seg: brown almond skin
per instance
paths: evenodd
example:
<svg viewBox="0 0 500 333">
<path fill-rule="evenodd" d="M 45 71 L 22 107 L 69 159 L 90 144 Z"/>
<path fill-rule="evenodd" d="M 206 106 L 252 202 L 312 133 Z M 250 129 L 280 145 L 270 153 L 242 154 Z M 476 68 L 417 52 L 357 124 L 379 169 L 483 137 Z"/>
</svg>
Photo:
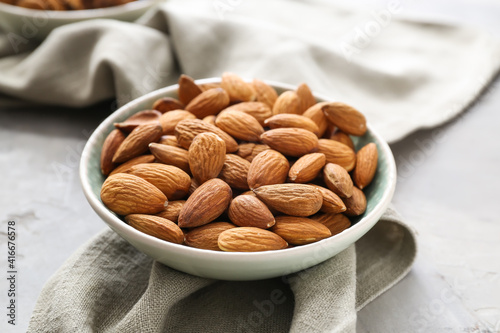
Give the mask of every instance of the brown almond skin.
<svg viewBox="0 0 500 333">
<path fill-rule="evenodd" d="M 183 148 L 156 143 L 150 143 L 149 148 L 154 157 L 161 163 L 175 166 L 187 173 L 191 172 L 189 164 L 189 155 L 188 151 Z"/>
<path fill-rule="evenodd" d="M 276 219 L 276 224 L 270 229 L 272 231 L 280 236 L 290 244 L 295 245 L 303 245 L 313 243 L 331 236 L 330 230 L 322 224 L 310 219 L 304 217 L 286 216 L 278 216 Z"/>
<path fill-rule="evenodd" d="M 323 170 L 323 179 L 328 188 L 337 195 L 342 198 L 348 198 L 352 195 L 354 186 L 352 180 L 350 176 L 344 168 L 336 164 L 331 163 L 327 163 Z"/>
<path fill-rule="evenodd" d="M 179 144 L 186 149 L 188 149 L 195 136 L 201 133 L 210 132 L 218 135 L 221 139 L 225 141 L 226 145 L 226 153 L 232 153 L 238 151 L 238 145 L 236 141 L 228 134 L 219 128 L 215 126 L 205 122 L 199 119 L 195 119 L 191 120 L 184 120 L 178 123 L 175 129 L 175 134 L 177 138 Z"/>
<path fill-rule="evenodd" d="M 278 97 L 273 107 L 273 115 L 284 113 L 299 114 L 303 114 L 300 110 L 300 101 L 298 95 L 293 91 L 285 91 Z"/>
<path fill-rule="evenodd" d="M 317 177 L 319 173 L 326 163 L 326 159 L 324 154 L 320 153 L 311 153 L 303 156 L 296 161 L 289 170 L 288 177 L 291 182 L 298 183 L 305 183 L 309 182 L 313 180 Z"/>
<path fill-rule="evenodd" d="M 211 115 L 207 116 L 202 119 L 203 121 L 212 125 L 215 125 L 216 116 L 214 115 Z"/>
<path fill-rule="evenodd" d="M 185 236 L 185 244 L 192 247 L 209 250 L 217 251 L 221 251 L 218 245 L 218 238 L 221 233 L 225 231 L 230 229 L 235 228 L 235 225 L 227 222 L 212 222 L 212 223 L 191 229 Z"/>
<path fill-rule="evenodd" d="M 155 215 L 169 220 L 175 223 L 179 220 L 178 219 L 180 212 L 182 208 L 185 203 L 185 200 L 177 200 L 173 201 L 169 201 L 167 206 L 160 212 L 156 214 Z"/>
<path fill-rule="evenodd" d="M 226 72 L 222 76 L 221 82 L 221 86 L 228 94 L 231 102 L 243 102 L 254 101 L 256 98 L 256 93 L 254 89 L 251 84 L 246 83 L 242 78 L 235 74 Z"/>
<path fill-rule="evenodd" d="M 188 111 L 184 110 L 173 110 L 165 113 L 158 119 L 162 127 L 163 131 L 162 135 L 174 134 L 176 125 L 182 120 L 191 119 L 196 119 L 196 116 Z"/>
<path fill-rule="evenodd" d="M 202 184 L 208 180 L 217 177 L 223 167 L 226 155 L 226 149 L 225 142 L 217 135 L 213 133 L 199 133 L 194 139 L 188 150 L 190 170 L 193 176 L 199 184 Z"/>
<path fill-rule="evenodd" d="M 332 191 L 324 187 L 313 184 L 308 184 L 314 186 L 319 190 L 323 197 L 323 203 L 320 211 L 325 213 L 329 213 L 336 214 L 344 212 L 347 208 L 340 197 Z"/>
<path fill-rule="evenodd" d="M 128 174 L 118 173 L 108 177 L 102 185 L 100 196 L 103 203 L 112 211 L 119 215 L 126 215 L 138 213 L 141 214 L 155 214 L 163 210 L 164 205 L 167 200 L 166 196 L 156 187 L 142 178 Z"/>
<path fill-rule="evenodd" d="M 220 113 L 217 117 L 215 123 L 217 127 L 218 127 L 235 138 L 246 141 L 259 141 L 261 133 L 264 133 L 264 129 L 262 127 L 254 117 L 243 112 L 234 110 L 227 110 Z"/>
<path fill-rule="evenodd" d="M 179 216 L 178 225 L 183 228 L 188 227 L 195 227 L 207 224 L 219 217 L 227 208 L 232 198 L 232 191 L 228 184 L 219 179 L 215 178 L 207 181 L 199 186 L 191 195 L 187 200 L 182 209 Z"/>
<path fill-rule="evenodd" d="M 159 123 L 153 123 L 149 124 L 145 124 L 137 126 L 125 139 L 120 146 L 113 157 L 113 163 L 122 163 L 127 161 L 133 158 L 143 154 L 148 151 L 148 147 L 149 143 L 153 142 L 157 142 L 160 138 L 162 134 L 162 128 Z"/>
<path fill-rule="evenodd" d="M 289 171 L 289 163 L 285 156 L 274 150 L 269 149 L 262 152 L 255 157 L 251 163 L 249 168 L 247 180 L 250 188 L 253 189 L 266 185 L 281 184 L 285 182 Z"/>
<path fill-rule="evenodd" d="M 139 214 L 126 215 L 125 220 L 129 225 L 138 230 L 151 236 L 170 242 L 178 244 L 182 244 L 184 241 L 184 234 L 180 228 L 173 222 L 167 219 L 160 217 L 151 215 Z"/>
<path fill-rule="evenodd" d="M 147 155 L 142 155 L 134 158 L 122 164 L 121 164 L 112 171 L 109 175 L 112 175 L 118 173 L 125 173 L 129 171 L 132 166 L 144 163 L 152 163 L 155 161 L 155 157 L 153 155 L 149 154 Z"/>
<path fill-rule="evenodd" d="M 263 144 L 249 143 L 241 143 L 236 154 L 250 162 L 252 162 L 255 157 L 262 152 L 271 148 L 267 145 Z"/>
<path fill-rule="evenodd" d="M 185 105 L 188 105 L 192 100 L 202 93 L 202 89 L 196 84 L 192 78 L 186 75 L 182 74 L 179 79 L 178 84 L 179 85 L 178 90 L 179 101 Z"/>
<path fill-rule="evenodd" d="M 157 163 L 149 163 L 145 164 L 139 164 L 131 167 L 127 173 L 140 177 L 151 183 L 164 193 L 168 200 L 178 200 L 184 198 L 188 193 L 191 182 L 189 175 L 179 168 L 174 166 Z"/>
<path fill-rule="evenodd" d="M 316 104 L 316 100 L 313 95 L 309 87 L 306 83 L 302 83 L 297 89 L 296 92 L 299 98 L 300 104 L 300 110 L 301 114 L 307 110 L 307 109 Z"/>
<path fill-rule="evenodd" d="M 260 200 L 257 197 L 249 195 L 240 195 L 233 199 L 229 207 L 228 212 L 229 219 L 236 225 L 242 227 L 253 227 L 265 229 L 271 227 L 276 223 L 273 215 L 266 205 Z"/>
<path fill-rule="evenodd" d="M 264 121 L 268 118 L 272 116 L 272 109 L 266 104 L 262 102 L 241 102 L 243 103 L 238 103 L 228 107 L 221 112 L 233 110 L 240 111 L 252 116 L 258 121 L 261 126 L 264 126 Z"/>
<path fill-rule="evenodd" d="M 288 247 L 288 243 L 283 238 L 272 232 L 260 228 L 248 227 L 239 227 L 224 231 L 219 236 L 218 241 L 218 245 L 221 250 L 231 252 L 255 252 L 277 250 L 283 249 Z"/>
<path fill-rule="evenodd" d="M 355 169 L 353 170 L 352 177 L 357 187 L 361 190 L 370 184 L 374 178 L 377 167 L 378 159 L 378 152 L 377 147 L 375 143 L 370 143 L 361 148 L 357 153 L 357 161 Z"/>
<path fill-rule="evenodd" d="M 346 145 L 353 150 L 355 150 L 355 148 L 352 140 L 349 136 L 349 135 L 339 130 L 335 131 L 330 137 L 331 140 L 337 141 Z"/>
<path fill-rule="evenodd" d="M 284 114 L 278 114 L 271 117 L 266 120 L 264 124 L 268 127 L 272 129 L 281 128 L 302 128 L 312 132 L 317 136 L 319 136 L 319 129 L 315 122 L 309 118 L 302 115 L 291 114 L 287 114 L 283 113 Z"/>
<path fill-rule="evenodd" d="M 106 176 L 110 174 L 111 171 L 116 168 L 117 164 L 113 163 L 112 160 L 114 155 L 123 141 L 125 140 L 125 136 L 122 131 L 116 129 L 111 131 L 104 141 L 101 153 L 100 164 L 102 174 Z"/>
<path fill-rule="evenodd" d="M 307 130 L 299 128 L 279 128 L 267 131 L 262 134 L 260 138 L 262 143 L 266 144 L 276 151 L 278 151 L 287 156 L 299 157 L 306 154 L 318 151 L 318 139 L 316 135 Z"/>
<path fill-rule="evenodd" d="M 314 214 L 319 211 L 323 203 L 323 197 L 319 190 L 312 186 L 304 184 L 277 184 L 275 185 L 270 185 L 262 186 L 253 190 L 257 197 L 265 203 L 269 207 L 285 214 L 295 216 L 309 216 Z"/>
<path fill-rule="evenodd" d="M 327 128 L 328 124 L 326 117 L 323 112 L 322 107 L 328 103 L 326 102 L 321 102 L 315 104 L 307 109 L 302 115 L 314 121 L 318 127 L 318 137 L 323 137 L 324 134 Z"/>
<path fill-rule="evenodd" d="M 366 120 L 363 114 L 351 106 L 341 102 L 332 102 L 322 107 L 322 109 L 328 121 L 329 122 L 337 127 L 344 132 L 348 134 L 357 136 L 361 136 L 365 134 L 367 129 Z"/>
<path fill-rule="evenodd" d="M 130 133 L 133 130 L 138 126 L 143 124 L 152 123 L 157 123 L 161 117 L 161 113 L 156 110 L 144 110 L 134 114 L 123 122 L 113 124 L 116 128 L 121 130 L 126 133 Z"/>
<path fill-rule="evenodd" d="M 185 108 L 188 112 L 189 111 L 197 117 L 199 118 L 203 118 L 209 115 L 215 115 L 228 106 L 230 102 L 229 97 L 225 90 L 219 88 L 215 88 L 203 92 L 191 101 Z"/>
<path fill-rule="evenodd" d="M 325 154 L 327 164 L 328 163 L 332 163 L 337 164 L 343 167 L 348 171 L 352 171 L 354 169 L 356 162 L 356 154 L 352 149 L 345 145 L 337 141 L 332 140 L 328 139 L 320 139 L 318 143 L 318 152 Z"/>
<path fill-rule="evenodd" d="M 160 139 L 158 143 L 160 144 L 172 146 L 181 148 L 182 147 L 178 144 L 177 139 L 175 136 L 176 135 L 163 135 Z"/>
<path fill-rule="evenodd" d="M 366 198 L 362 190 L 361 190 L 354 186 L 352 196 L 349 198 L 344 198 L 343 200 L 346 206 L 346 211 L 343 213 L 348 216 L 358 216 L 362 214 L 366 211 L 367 203 Z"/>
<path fill-rule="evenodd" d="M 201 91 L 205 91 L 210 89 L 221 88 L 221 87 L 220 83 L 216 82 L 212 83 L 208 83 L 202 84 L 197 85 L 203 90 Z"/>
<path fill-rule="evenodd" d="M 247 179 L 250 166 L 250 162 L 242 158 L 237 155 L 231 154 L 226 154 L 226 155 L 223 167 L 218 177 L 223 180 L 229 185 L 233 188 L 241 190 L 248 190 L 249 188 Z"/>
<path fill-rule="evenodd" d="M 341 214 L 329 214 L 319 213 L 309 218 L 326 226 L 331 232 L 332 236 L 338 234 L 347 229 L 351 226 L 350 220 L 345 215 Z"/>
<path fill-rule="evenodd" d="M 253 86 L 256 92 L 256 98 L 258 102 L 261 102 L 266 104 L 272 109 L 278 97 L 278 95 L 275 89 L 269 85 L 262 81 L 257 79 L 254 79 L 252 83 Z"/>
<path fill-rule="evenodd" d="M 174 110 L 184 109 L 185 105 L 181 103 L 181 102 L 174 98 L 169 97 L 165 97 L 159 99 L 155 101 L 153 105 L 153 109 L 163 113 Z"/>
</svg>

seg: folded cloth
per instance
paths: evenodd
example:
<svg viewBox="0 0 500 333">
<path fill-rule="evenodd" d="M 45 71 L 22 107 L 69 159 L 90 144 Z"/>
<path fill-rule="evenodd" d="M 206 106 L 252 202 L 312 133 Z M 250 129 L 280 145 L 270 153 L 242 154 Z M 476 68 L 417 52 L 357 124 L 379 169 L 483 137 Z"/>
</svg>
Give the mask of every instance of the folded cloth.
<svg viewBox="0 0 500 333">
<path fill-rule="evenodd" d="M 28 332 L 208 332 L 355 332 L 356 311 L 400 280 L 409 270 L 416 254 L 416 245 L 414 236 L 393 210 L 389 209 L 375 226 L 357 243 L 325 262 L 304 271 L 280 278 L 249 282 L 236 282 L 220 281 L 197 277 L 177 271 L 152 260 L 134 248 L 111 230 L 107 230 L 98 235 L 73 254 L 46 284 L 34 310 Z"/>
<path fill-rule="evenodd" d="M 175 82 L 181 72 L 197 78 L 216 76 L 227 70 L 249 78 L 255 77 L 297 84 L 306 81 L 313 90 L 354 105 L 367 115 L 368 120 L 390 143 L 419 128 L 437 125 L 455 116 L 474 100 L 495 74 L 500 64 L 500 44 L 489 37 L 469 28 L 397 19 L 392 7 L 376 13 L 350 10 L 319 1 L 171 1 L 133 23 L 101 20 L 71 24 L 57 29 L 40 45 L 18 45 L 7 35 L 0 36 L 0 103 L 39 103 L 79 107 L 114 97 L 122 104 L 145 93 Z M 409 271 L 416 253 L 415 236 L 392 210 L 388 210 L 375 227 L 354 245 L 331 259 L 310 269 L 282 278 L 251 282 L 227 282 L 210 280 L 184 274 L 152 261 L 110 231 L 103 232 L 74 254 L 44 287 L 31 319 L 29 332 L 219 332 L 223 331 L 250 332 L 351 332 L 355 330 L 356 311 L 396 283 Z"/>
</svg>

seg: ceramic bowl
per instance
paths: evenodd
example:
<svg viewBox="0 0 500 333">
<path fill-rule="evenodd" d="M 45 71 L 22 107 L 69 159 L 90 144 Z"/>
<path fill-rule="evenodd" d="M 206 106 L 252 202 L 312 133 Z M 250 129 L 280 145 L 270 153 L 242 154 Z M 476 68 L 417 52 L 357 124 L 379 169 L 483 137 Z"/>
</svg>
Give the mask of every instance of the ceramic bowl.
<svg viewBox="0 0 500 333">
<path fill-rule="evenodd" d="M 0 26 L 8 33 L 16 34 L 10 36 L 10 40 L 40 40 L 44 38 L 54 29 L 63 25 L 90 19 L 114 19 L 126 21 L 134 21 L 146 12 L 150 8 L 154 6 L 160 0 L 139 0 L 122 5 L 104 8 L 84 10 L 64 11 L 60 11 L 38 10 L 20 7 L 0 2 Z"/>
<path fill-rule="evenodd" d="M 352 139 L 358 149 L 371 141 L 376 143 L 379 152 L 378 167 L 374 180 L 365 190 L 367 201 L 367 210 L 363 215 L 354 219 L 351 227 L 339 234 L 312 244 L 274 251 L 247 253 L 221 252 L 199 249 L 167 242 L 143 233 L 131 227 L 104 206 L 100 199 L 100 190 L 105 178 L 100 171 L 100 155 L 102 145 L 106 137 L 114 127 L 113 123 L 122 121 L 134 113 L 146 109 L 150 109 L 154 101 L 162 97 L 177 97 L 177 84 L 150 93 L 131 102 L 117 110 L 101 123 L 89 139 L 83 151 L 80 166 L 80 177 L 84 192 L 91 206 L 108 226 L 139 250 L 165 265 L 184 272 L 203 277 L 227 280 L 255 280 L 276 277 L 296 272 L 320 263 L 334 256 L 355 242 L 374 226 L 388 206 L 394 193 L 396 181 L 396 168 L 392 153 L 386 142 L 369 125 L 367 133 L 362 137 Z M 294 90 L 296 87 L 280 83 L 267 81 L 280 93 L 286 90 Z M 218 78 L 199 80 L 196 83 L 221 82 Z M 318 101 L 330 101 L 334 99 L 315 94 Z"/>
</svg>

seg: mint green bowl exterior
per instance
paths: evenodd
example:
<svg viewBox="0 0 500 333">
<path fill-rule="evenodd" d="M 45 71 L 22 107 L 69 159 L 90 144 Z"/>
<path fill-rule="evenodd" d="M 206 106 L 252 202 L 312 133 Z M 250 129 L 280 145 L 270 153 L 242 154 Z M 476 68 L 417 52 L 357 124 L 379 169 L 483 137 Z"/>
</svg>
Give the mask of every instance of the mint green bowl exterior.
<svg viewBox="0 0 500 333">
<path fill-rule="evenodd" d="M 129 226 L 104 206 L 100 200 L 100 190 L 105 178 L 100 171 L 100 155 L 102 145 L 106 137 L 114 127 L 113 123 L 122 121 L 138 111 L 152 108 L 153 101 L 162 97 L 177 97 L 177 84 L 150 93 L 127 104 L 116 111 L 101 123 L 89 139 L 82 154 L 80 169 L 80 176 L 83 189 L 90 204 L 99 216 L 117 233 L 135 247 L 165 265 L 193 275 L 224 280 L 255 280 L 276 277 L 296 272 L 318 264 L 334 256 L 356 241 L 375 225 L 390 203 L 395 189 L 396 179 L 396 167 L 392 153 L 386 142 L 368 125 L 368 131 L 363 137 L 353 138 L 357 150 L 369 142 L 375 142 L 379 152 L 378 167 L 374 180 L 365 190 L 367 201 L 367 209 L 365 213 L 353 220 L 353 226 L 337 235 L 312 244 L 276 251 L 245 253 L 218 252 L 193 248 L 167 242 L 145 234 Z M 266 81 L 280 93 L 285 90 L 293 90 L 297 87 L 281 83 Z M 219 78 L 197 80 L 198 83 L 220 82 Z M 318 101 L 330 101 L 334 99 L 315 94 Z"/>
</svg>

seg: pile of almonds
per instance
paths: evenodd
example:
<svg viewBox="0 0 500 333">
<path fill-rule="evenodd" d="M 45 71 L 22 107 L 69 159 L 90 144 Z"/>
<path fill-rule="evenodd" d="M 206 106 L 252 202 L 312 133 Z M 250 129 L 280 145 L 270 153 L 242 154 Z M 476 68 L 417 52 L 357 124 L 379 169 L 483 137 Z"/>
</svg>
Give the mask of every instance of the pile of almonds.
<svg viewBox="0 0 500 333">
<path fill-rule="evenodd" d="M 350 135 L 361 136 L 366 133 L 366 121 L 364 116 L 354 108 L 341 102 L 317 102 L 306 84 L 300 85 L 296 91 L 285 91 L 279 97 L 274 88 L 259 80 L 248 83 L 235 74 L 224 72 L 221 83 L 197 84 L 189 77 L 182 74 L 179 81 L 178 99 L 167 97 L 157 100 L 150 110 L 140 111 L 121 123 L 117 123 L 104 142 L 101 157 L 101 171 L 107 177 L 101 189 L 101 201 L 112 211 L 122 216 L 129 225 L 140 231 L 163 240 L 202 249 L 246 252 L 276 250 L 315 242 L 339 233 L 351 226 L 350 217 L 363 214 L 366 208 L 366 199 L 362 189 L 370 184 L 376 171 L 378 155 L 376 144 L 370 142 L 356 153 Z"/>
<path fill-rule="evenodd" d="M 131 2 L 137 0 L 0 0 L 0 1 L 8 4 L 26 8 L 44 10 L 54 10 L 58 11 L 73 10 L 77 10 L 92 9 L 108 7 L 120 5 Z"/>
</svg>

